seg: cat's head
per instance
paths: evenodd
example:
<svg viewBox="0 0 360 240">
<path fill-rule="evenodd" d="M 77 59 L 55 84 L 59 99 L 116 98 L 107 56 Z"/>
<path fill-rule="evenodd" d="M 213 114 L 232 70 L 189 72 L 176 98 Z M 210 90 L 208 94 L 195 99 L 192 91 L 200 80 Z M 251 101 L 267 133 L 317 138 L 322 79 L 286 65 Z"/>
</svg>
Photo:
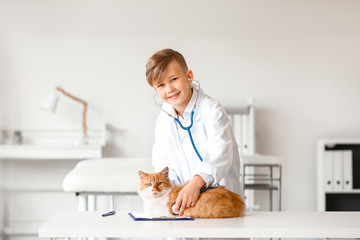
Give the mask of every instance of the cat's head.
<svg viewBox="0 0 360 240">
<path fill-rule="evenodd" d="M 140 181 L 139 192 L 142 197 L 156 197 L 161 196 L 164 191 L 168 189 L 172 186 L 171 182 L 168 176 L 169 172 L 169 168 L 165 167 L 161 172 L 155 173 L 145 173 L 141 171 L 138 172 L 140 179 Z"/>
</svg>

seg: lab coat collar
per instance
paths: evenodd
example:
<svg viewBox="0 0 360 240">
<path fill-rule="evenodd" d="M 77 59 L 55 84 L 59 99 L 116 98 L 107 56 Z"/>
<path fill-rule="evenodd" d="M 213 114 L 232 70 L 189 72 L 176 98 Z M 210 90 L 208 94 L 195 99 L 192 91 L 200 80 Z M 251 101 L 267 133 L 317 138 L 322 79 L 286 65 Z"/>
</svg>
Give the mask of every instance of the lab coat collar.
<svg viewBox="0 0 360 240">
<path fill-rule="evenodd" d="M 163 102 L 162 106 L 164 110 L 174 116 L 177 116 L 176 112 L 172 105 L 165 102 Z M 162 113 L 167 116 L 167 119 L 171 119 L 168 115 L 163 112 Z"/>
<path fill-rule="evenodd" d="M 192 96 L 184 112 L 184 118 L 186 118 L 191 115 L 191 113 L 193 106 L 194 106 L 197 95 L 199 94 L 199 96 L 196 103 L 196 107 L 194 110 L 194 121 L 195 121 L 199 120 L 201 116 L 201 112 L 199 111 L 201 102 L 204 97 L 204 94 L 202 89 L 200 87 L 199 91 L 198 91 L 194 89 L 193 92 Z M 176 111 L 175 110 L 172 105 L 167 103 L 163 102 L 162 106 L 165 111 L 171 114 L 176 117 L 177 115 Z M 173 119 L 168 116 L 168 115 L 161 111 L 165 119 L 167 119 L 166 122 L 173 122 Z"/>
<path fill-rule="evenodd" d="M 195 102 L 198 95 L 201 93 L 193 88 L 193 91 L 192 96 L 185 110 L 183 115 L 184 117 L 184 119 L 189 117 L 190 116 L 193 109 L 195 103 L 196 103 L 197 106 L 198 104 L 199 103 Z M 194 113 L 196 110 L 197 109 L 194 109 Z M 199 98 L 198 99 L 199 101 Z M 195 113 L 194 114 L 195 116 Z"/>
</svg>

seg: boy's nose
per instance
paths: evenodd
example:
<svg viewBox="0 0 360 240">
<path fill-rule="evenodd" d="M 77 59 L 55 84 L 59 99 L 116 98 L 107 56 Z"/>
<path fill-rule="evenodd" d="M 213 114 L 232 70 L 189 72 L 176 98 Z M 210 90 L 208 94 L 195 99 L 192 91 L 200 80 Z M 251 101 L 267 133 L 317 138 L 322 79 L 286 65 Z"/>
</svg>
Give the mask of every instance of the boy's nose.
<svg viewBox="0 0 360 240">
<path fill-rule="evenodd" d="M 169 93 L 173 92 L 175 88 L 174 87 L 172 84 L 168 84 L 167 89 L 168 94 Z"/>
</svg>

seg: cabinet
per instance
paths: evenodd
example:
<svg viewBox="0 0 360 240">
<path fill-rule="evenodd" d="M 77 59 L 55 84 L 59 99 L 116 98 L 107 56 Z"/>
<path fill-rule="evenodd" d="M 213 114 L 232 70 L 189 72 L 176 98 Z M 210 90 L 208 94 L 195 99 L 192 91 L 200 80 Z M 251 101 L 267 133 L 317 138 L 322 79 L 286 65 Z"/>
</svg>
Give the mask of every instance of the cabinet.
<svg viewBox="0 0 360 240">
<path fill-rule="evenodd" d="M 320 211 L 360 211 L 360 139 L 323 139 L 318 142 L 317 149 L 317 209 Z"/>
<path fill-rule="evenodd" d="M 70 143 L 73 141 L 59 143 L 59 134 L 52 134 L 58 142 L 52 142 L 48 139 L 40 143 L 40 138 L 24 139 L 24 144 L 20 145 L 0 145 L 0 189 L 1 193 L 0 202 L 0 209 L 1 235 L 6 239 L 10 239 L 22 237 L 27 239 L 31 236 L 36 236 L 38 227 L 48 218 L 57 211 L 66 210 L 76 210 L 77 203 L 75 197 L 71 194 L 63 192 L 62 183 L 64 177 L 76 164 L 80 160 L 91 158 L 98 158 L 102 156 L 102 148 L 103 144 L 99 141 L 93 141 L 88 145 L 75 145 Z M 31 134 L 23 130 L 24 137 L 28 136 Z M 35 131 L 31 131 L 32 137 Z M 61 132 L 62 136 L 67 133 Z"/>
</svg>

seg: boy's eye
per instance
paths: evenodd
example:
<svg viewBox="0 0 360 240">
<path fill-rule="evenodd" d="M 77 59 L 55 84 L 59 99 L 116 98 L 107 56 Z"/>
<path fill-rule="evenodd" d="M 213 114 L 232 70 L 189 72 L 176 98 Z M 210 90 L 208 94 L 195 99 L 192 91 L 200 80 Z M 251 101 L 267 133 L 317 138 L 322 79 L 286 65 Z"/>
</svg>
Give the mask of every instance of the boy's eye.
<svg viewBox="0 0 360 240">
<path fill-rule="evenodd" d="M 164 84 L 160 84 L 156 87 L 159 88 L 160 88 L 164 86 Z"/>
<path fill-rule="evenodd" d="M 172 78 L 172 81 L 176 81 L 177 80 L 176 76 L 175 78 Z"/>
<path fill-rule="evenodd" d="M 149 183 L 146 185 L 151 186 L 152 186 L 152 183 Z"/>
</svg>

